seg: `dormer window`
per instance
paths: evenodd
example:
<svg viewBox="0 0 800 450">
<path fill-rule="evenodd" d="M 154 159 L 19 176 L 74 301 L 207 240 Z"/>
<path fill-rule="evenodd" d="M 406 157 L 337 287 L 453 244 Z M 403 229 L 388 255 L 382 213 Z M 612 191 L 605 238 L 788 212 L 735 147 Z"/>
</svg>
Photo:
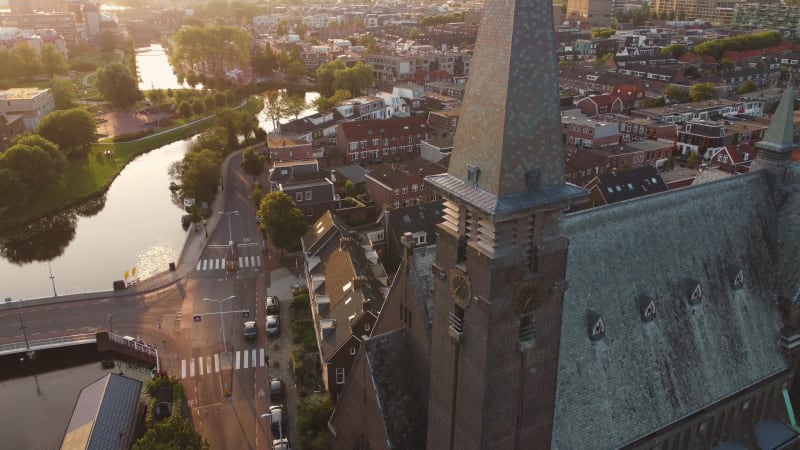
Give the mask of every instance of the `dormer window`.
<svg viewBox="0 0 800 450">
<path fill-rule="evenodd" d="M 741 268 L 736 274 L 733 280 L 733 288 L 734 290 L 738 290 L 742 288 L 743 286 L 744 280 L 743 271 Z"/>
<path fill-rule="evenodd" d="M 605 334 L 605 326 L 601 316 L 595 312 L 589 310 L 588 316 L 589 330 L 589 337 L 591 341 L 597 341 L 603 338 Z"/>
<path fill-rule="evenodd" d="M 640 317 L 643 322 L 649 322 L 654 320 L 656 316 L 656 308 L 655 303 L 653 298 L 648 295 L 642 295 L 637 298 L 637 303 L 640 313 Z"/>
<path fill-rule="evenodd" d="M 697 280 L 687 278 L 685 281 L 685 286 L 688 303 L 691 305 L 697 305 L 701 303 L 702 297 L 702 290 L 700 284 Z"/>
</svg>

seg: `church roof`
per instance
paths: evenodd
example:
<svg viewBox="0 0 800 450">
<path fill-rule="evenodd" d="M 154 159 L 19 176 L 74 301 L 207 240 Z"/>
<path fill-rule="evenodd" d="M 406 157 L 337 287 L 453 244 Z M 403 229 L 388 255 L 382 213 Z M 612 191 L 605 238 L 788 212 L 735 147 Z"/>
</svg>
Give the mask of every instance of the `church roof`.
<svg viewBox="0 0 800 450">
<path fill-rule="evenodd" d="M 425 449 L 425 408 L 414 370 L 414 362 L 410 348 L 407 328 L 398 330 L 368 339 L 364 344 L 368 366 L 385 430 L 387 448 L 396 449 Z"/>
<path fill-rule="evenodd" d="M 787 369 L 777 343 L 782 322 L 774 300 L 774 266 L 777 255 L 778 218 L 765 173 L 756 172 L 698 186 L 664 193 L 564 216 L 563 233 L 570 241 L 567 260 L 568 289 L 565 293 L 552 447 L 562 449 L 585 448 L 617 448 L 631 443 Z M 592 341 L 587 330 L 587 311 L 592 311 L 602 318 L 604 337 Z M 655 320 L 644 321 L 643 309 L 636 301 L 644 296 L 654 299 Z M 731 267 L 744 274 L 743 286 L 734 286 Z M 677 234 L 664 234 L 663 229 L 680 230 Z"/>
</svg>

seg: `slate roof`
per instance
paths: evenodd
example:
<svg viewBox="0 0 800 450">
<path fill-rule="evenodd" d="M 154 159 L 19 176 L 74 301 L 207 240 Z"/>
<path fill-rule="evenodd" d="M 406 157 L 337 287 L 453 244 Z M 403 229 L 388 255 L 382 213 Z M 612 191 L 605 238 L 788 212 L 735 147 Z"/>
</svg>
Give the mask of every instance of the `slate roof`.
<svg viewBox="0 0 800 450">
<path fill-rule="evenodd" d="M 413 450 L 425 448 L 426 412 L 420 389 L 417 382 L 407 329 L 403 328 L 366 340 L 363 345 L 365 350 L 369 373 L 376 395 L 387 440 L 385 444 L 387 448 L 397 450 Z"/>
<path fill-rule="evenodd" d="M 666 191 L 667 187 L 657 170 L 653 167 L 649 166 L 600 176 L 598 187 L 607 204 L 609 204 Z"/>
<path fill-rule="evenodd" d="M 287 133 L 301 134 L 311 132 L 315 130 L 324 128 L 340 122 L 344 120 L 344 117 L 337 111 L 335 110 L 331 112 L 333 113 L 332 120 L 317 125 L 312 121 L 324 116 L 329 113 L 319 113 L 294 120 L 279 126 L 280 132 Z"/>
<path fill-rule="evenodd" d="M 112 373 L 109 374 L 81 390 L 63 440 L 61 448 L 67 450 L 75 449 L 120 450 L 127 450 L 132 443 L 134 427 L 143 382 Z"/>
<path fill-rule="evenodd" d="M 778 219 L 764 172 L 756 172 L 728 179 L 568 215 L 562 220 L 563 232 L 570 241 L 567 259 L 567 278 L 569 286 L 565 294 L 552 448 L 560 449 L 591 448 L 619 448 L 787 369 L 777 343 L 782 322 L 774 302 L 773 269 L 777 254 Z M 605 337 L 592 343 L 589 339 L 586 320 L 589 309 L 598 313 L 605 323 Z M 657 315 L 653 322 L 643 323 L 635 300 L 645 293 L 655 300 Z M 702 300 L 698 306 L 689 306 L 683 280 L 694 277 L 702 287 Z M 731 264 L 744 269 L 745 287 L 734 291 L 727 269 Z M 783 218 L 796 234 L 800 224 L 796 214 Z M 796 262 L 798 257 L 787 250 L 781 254 Z M 680 230 L 679 235 L 665 234 L 664 229 Z M 713 229 L 713 240 L 704 238 Z M 731 370 L 731 361 L 736 361 L 736 370 Z"/>
<path fill-rule="evenodd" d="M 408 176 L 420 178 L 420 179 L 428 175 L 440 174 L 447 171 L 447 167 L 440 164 L 432 162 L 418 156 L 411 159 L 398 163 L 391 163 L 385 162 L 373 168 L 366 176 L 380 182 L 392 189 L 404 186 L 408 186 L 409 181 Z"/>
</svg>

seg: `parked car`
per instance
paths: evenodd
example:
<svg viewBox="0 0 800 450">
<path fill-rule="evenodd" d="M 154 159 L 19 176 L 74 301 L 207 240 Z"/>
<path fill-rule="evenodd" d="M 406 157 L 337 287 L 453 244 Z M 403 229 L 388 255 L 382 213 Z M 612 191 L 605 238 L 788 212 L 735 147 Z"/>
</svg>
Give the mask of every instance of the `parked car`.
<svg viewBox="0 0 800 450">
<path fill-rule="evenodd" d="M 269 411 L 271 423 L 271 428 L 274 436 L 278 436 L 280 439 L 284 435 L 288 435 L 288 431 L 286 427 L 287 418 L 286 416 L 284 407 L 281 405 L 274 405 L 269 407 Z"/>
<path fill-rule="evenodd" d="M 285 391 L 284 390 L 284 385 L 283 381 L 279 378 L 274 378 L 270 380 L 270 399 L 274 401 L 279 401 L 283 400 Z"/>
<path fill-rule="evenodd" d="M 289 443 L 287 438 L 283 438 L 281 439 L 274 439 L 272 445 L 273 450 L 290 450 Z"/>
<path fill-rule="evenodd" d="M 279 315 L 268 315 L 266 321 L 266 334 L 269 336 L 276 336 L 280 333 L 279 320 Z"/>
<path fill-rule="evenodd" d="M 278 314 L 279 310 L 279 298 L 276 296 L 266 296 L 266 310 L 267 314 Z"/>
<path fill-rule="evenodd" d="M 255 339 L 257 336 L 257 327 L 255 321 L 245 321 L 244 324 L 244 329 L 243 334 L 246 339 Z"/>
</svg>

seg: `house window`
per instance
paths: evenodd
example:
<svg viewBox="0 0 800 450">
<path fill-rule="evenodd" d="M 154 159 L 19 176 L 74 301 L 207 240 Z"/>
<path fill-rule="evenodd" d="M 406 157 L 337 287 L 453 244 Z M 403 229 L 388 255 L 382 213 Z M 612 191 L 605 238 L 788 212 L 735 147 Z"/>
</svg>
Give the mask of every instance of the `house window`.
<svg viewBox="0 0 800 450">
<path fill-rule="evenodd" d="M 393 154 L 395 154 L 397 150 L 396 147 L 391 147 L 390 153 Z"/>
<path fill-rule="evenodd" d="M 418 188 L 418 184 L 413 184 L 412 187 L 412 192 L 418 192 L 419 186 Z"/>
<path fill-rule="evenodd" d="M 354 347 L 350 348 L 350 352 L 349 350 L 350 355 L 355 355 L 356 353 L 356 349 L 357 348 Z"/>
<path fill-rule="evenodd" d="M 310 191 L 305 191 L 305 199 L 306 201 L 310 201 L 312 198 L 312 191 L 308 190 Z"/>
<path fill-rule="evenodd" d="M 360 142 L 360 148 L 362 149 L 366 149 L 367 143 L 367 141 L 365 140 Z"/>
<path fill-rule="evenodd" d="M 296 192 L 295 197 L 296 197 L 296 201 L 298 201 L 298 202 L 303 200 L 303 193 L 301 192 Z"/>
<path fill-rule="evenodd" d="M 336 368 L 335 373 L 336 384 L 344 384 L 345 382 L 345 369 L 343 368 Z"/>
<path fill-rule="evenodd" d="M 395 201 L 393 205 L 394 208 L 396 209 L 400 207 L 400 203 L 399 201 Z"/>
<path fill-rule="evenodd" d="M 405 200 L 405 206 L 413 206 L 415 203 L 415 199 L 409 199 Z"/>
<path fill-rule="evenodd" d="M 358 146 L 358 142 L 350 142 L 349 145 L 349 149 L 352 150 L 357 150 Z"/>
<path fill-rule="evenodd" d="M 406 186 L 405 185 L 402 189 L 402 194 L 407 194 L 408 192 L 408 187 Z"/>
<path fill-rule="evenodd" d="M 380 144 L 380 139 L 373 139 L 372 143 L 373 147 L 378 147 Z"/>
<path fill-rule="evenodd" d="M 397 196 L 401 193 L 400 192 L 399 189 L 394 189 L 393 192 L 394 195 Z"/>
<path fill-rule="evenodd" d="M 360 155 L 361 159 L 367 159 L 368 157 L 367 158 L 367 153 L 366 151 L 362 151 L 361 153 L 360 151 Z"/>
<path fill-rule="evenodd" d="M 413 135 L 409 135 L 408 138 L 408 143 L 411 143 L 409 144 L 413 143 Z"/>
<path fill-rule="evenodd" d="M 383 146 L 387 146 L 389 145 L 389 141 L 388 138 L 384 138 L 383 141 Z"/>
<path fill-rule="evenodd" d="M 383 155 L 386 156 L 389 154 L 389 150 L 388 148 L 384 148 L 383 151 Z"/>
</svg>

